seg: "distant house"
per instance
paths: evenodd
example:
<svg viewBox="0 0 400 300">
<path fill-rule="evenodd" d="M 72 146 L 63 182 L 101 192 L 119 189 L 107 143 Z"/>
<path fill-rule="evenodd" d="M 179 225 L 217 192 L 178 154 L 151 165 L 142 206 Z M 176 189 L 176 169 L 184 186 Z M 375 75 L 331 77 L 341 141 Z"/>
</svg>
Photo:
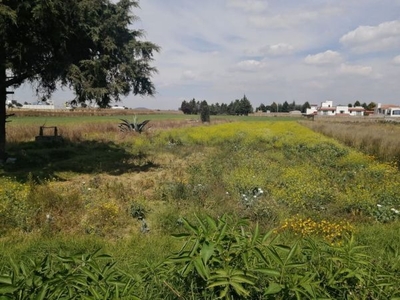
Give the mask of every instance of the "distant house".
<svg viewBox="0 0 400 300">
<path fill-rule="evenodd" d="M 128 109 L 128 108 L 124 106 L 115 105 L 110 108 L 112 109 Z"/>
<path fill-rule="evenodd" d="M 326 101 L 321 103 L 321 105 L 317 110 L 317 111 L 319 115 L 330 116 L 345 115 L 352 116 L 364 116 L 365 109 L 364 108 L 360 106 L 354 107 L 343 106 L 339 105 L 340 106 L 335 106 L 333 105 L 333 101 Z"/>
<path fill-rule="evenodd" d="M 389 104 L 384 104 L 378 103 L 378 104 L 375 109 L 374 114 L 381 115 L 389 117 L 400 117 L 400 107 L 399 105 Z"/>
<path fill-rule="evenodd" d="M 312 115 L 317 114 L 318 109 L 318 105 L 316 104 L 310 104 L 310 108 L 307 108 L 306 111 L 306 115 Z"/>
<path fill-rule="evenodd" d="M 323 101 L 320 106 L 313 104 L 312 103 L 311 108 L 306 109 L 306 116 L 316 115 L 329 116 L 335 116 L 339 115 L 346 116 L 344 115 L 353 116 L 364 116 L 365 110 L 364 108 L 360 106 L 356 107 L 340 106 L 335 106 L 333 105 L 333 101 Z"/>
<path fill-rule="evenodd" d="M 363 116 L 365 114 L 366 110 L 362 107 L 348 107 L 349 114 L 352 116 Z"/>
<path fill-rule="evenodd" d="M 37 102 L 32 104 L 28 103 L 25 103 L 22 107 L 22 108 L 27 109 L 46 110 L 54 110 L 55 108 L 53 101 L 49 100 L 45 101 L 37 101 Z"/>
</svg>

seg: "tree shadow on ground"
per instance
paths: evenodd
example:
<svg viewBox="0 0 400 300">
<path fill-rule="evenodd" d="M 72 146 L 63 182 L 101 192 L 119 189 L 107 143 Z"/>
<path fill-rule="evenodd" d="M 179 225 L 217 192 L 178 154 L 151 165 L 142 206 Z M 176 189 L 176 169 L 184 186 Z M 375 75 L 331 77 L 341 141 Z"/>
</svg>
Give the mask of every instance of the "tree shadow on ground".
<svg viewBox="0 0 400 300">
<path fill-rule="evenodd" d="M 148 158 L 147 154 L 140 152 L 133 154 L 123 147 L 112 142 L 86 141 L 74 143 L 70 142 L 54 143 L 47 143 L 27 142 L 10 145 L 8 151 L 11 157 L 16 158 L 15 163 L 3 165 L 2 174 L 15 177 L 18 181 L 25 182 L 31 177 L 40 180 L 55 178 L 59 180 L 64 180 L 58 174 L 62 172 L 71 172 L 79 174 L 91 174 L 106 173 L 112 175 L 119 175 L 131 172 L 141 172 L 158 167 Z"/>
</svg>

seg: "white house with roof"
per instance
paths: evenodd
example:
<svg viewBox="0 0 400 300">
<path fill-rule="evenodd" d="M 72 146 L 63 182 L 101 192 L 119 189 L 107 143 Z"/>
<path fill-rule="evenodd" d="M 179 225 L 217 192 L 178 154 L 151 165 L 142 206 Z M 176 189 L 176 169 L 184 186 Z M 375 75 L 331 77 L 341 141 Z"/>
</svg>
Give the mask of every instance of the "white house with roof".
<svg viewBox="0 0 400 300">
<path fill-rule="evenodd" d="M 306 115 L 310 115 L 317 114 L 318 109 L 318 105 L 316 104 L 310 104 L 310 108 L 307 108 L 306 111 Z"/>
<path fill-rule="evenodd" d="M 310 106 L 312 108 L 308 108 L 305 115 L 309 116 L 311 115 L 334 116 L 340 115 L 344 116 L 346 115 L 349 116 L 364 116 L 365 109 L 364 108 L 360 106 L 355 107 L 341 106 L 343 105 L 335 106 L 333 105 L 333 101 L 330 100 L 322 102 L 320 106 L 314 104 Z"/>
<path fill-rule="evenodd" d="M 383 115 L 389 117 L 400 117 L 400 106 L 398 105 L 388 104 L 384 104 L 378 103 L 375 109 L 374 113 L 378 115 Z"/>
<path fill-rule="evenodd" d="M 354 107 L 343 106 L 339 105 L 340 106 L 335 106 L 333 105 L 333 101 L 326 101 L 321 103 L 321 105 L 317 110 L 318 115 L 331 116 L 343 115 L 356 116 L 364 116 L 365 109 L 364 108 L 360 106 Z"/>
<path fill-rule="evenodd" d="M 54 105 L 53 101 L 49 100 L 45 101 L 37 101 L 36 103 L 30 104 L 25 104 L 21 107 L 24 109 L 28 109 L 45 110 L 53 110 L 55 109 L 55 105 Z"/>
</svg>

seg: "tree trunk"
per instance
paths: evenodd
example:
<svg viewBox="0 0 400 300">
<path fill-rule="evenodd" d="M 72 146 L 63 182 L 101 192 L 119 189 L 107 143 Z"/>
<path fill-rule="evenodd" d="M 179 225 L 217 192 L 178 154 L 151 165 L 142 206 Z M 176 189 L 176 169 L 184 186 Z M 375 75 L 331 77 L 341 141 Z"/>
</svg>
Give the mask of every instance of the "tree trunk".
<svg viewBox="0 0 400 300">
<path fill-rule="evenodd" d="M 5 161 L 6 157 L 6 100 L 7 96 L 6 89 L 6 68 L 5 64 L 6 60 L 5 55 L 5 50 L 2 42 L 0 37 L 0 161 Z"/>
</svg>

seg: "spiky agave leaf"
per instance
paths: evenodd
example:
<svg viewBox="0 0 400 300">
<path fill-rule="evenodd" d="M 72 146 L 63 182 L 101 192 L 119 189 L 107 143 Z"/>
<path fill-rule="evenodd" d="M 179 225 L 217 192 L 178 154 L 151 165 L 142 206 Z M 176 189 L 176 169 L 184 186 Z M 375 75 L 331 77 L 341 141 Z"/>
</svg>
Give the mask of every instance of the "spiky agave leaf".
<svg viewBox="0 0 400 300">
<path fill-rule="evenodd" d="M 131 124 L 128 120 L 124 119 L 119 119 L 122 121 L 118 126 L 122 132 L 128 131 L 132 131 L 134 129 L 133 124 Z"/>
<path fill-rule="evenodd" d="M 134 123 L 130 123 L 128 120 L 124 119 L 119 119 L 122 121 L 119 125 L 120 131 L 124 132 L 127 131 L 133 131 L 141 133 L 144 129 L 145 125 L 151 120 L 146 120 L 140 123 L 137 123 L 137 119 L 135 115 L 133 122 Z"/>
</svg>

